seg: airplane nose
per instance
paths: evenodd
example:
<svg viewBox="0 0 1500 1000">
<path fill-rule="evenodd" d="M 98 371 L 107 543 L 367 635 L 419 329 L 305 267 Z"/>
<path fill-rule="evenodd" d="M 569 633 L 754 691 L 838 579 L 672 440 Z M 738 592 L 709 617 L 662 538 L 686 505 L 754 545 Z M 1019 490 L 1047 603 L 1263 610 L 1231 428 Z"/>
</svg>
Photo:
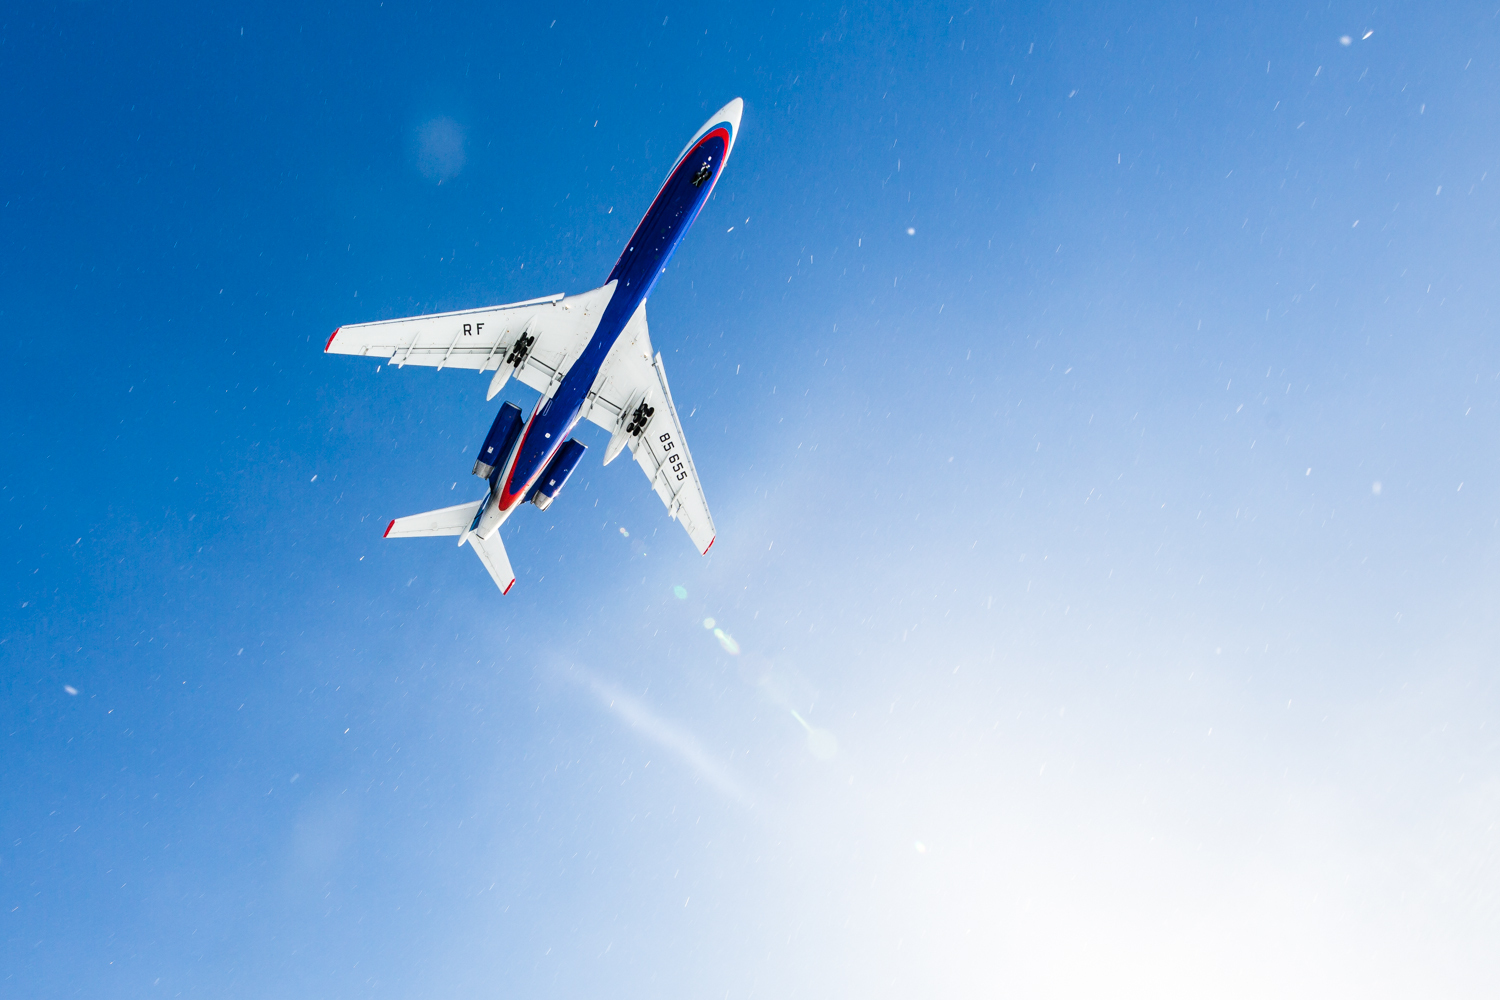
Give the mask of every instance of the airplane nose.
<svg viewBox="0 0 1500 1000">
<path fill-rule="evenodd" d="M 744 103 L 742 98 L 736 97 L 722 108 L 716 117 L 720 119 L 727 119 L 732 124 L 732 134 L 737 136 L 740 126 Z"/>
</svg>

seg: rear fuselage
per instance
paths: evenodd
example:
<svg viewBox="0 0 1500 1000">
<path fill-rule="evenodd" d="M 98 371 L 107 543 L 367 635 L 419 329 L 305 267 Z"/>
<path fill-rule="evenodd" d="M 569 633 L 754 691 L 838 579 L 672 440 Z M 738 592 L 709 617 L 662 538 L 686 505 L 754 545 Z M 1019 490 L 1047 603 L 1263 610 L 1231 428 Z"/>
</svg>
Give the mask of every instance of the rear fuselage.
<svg viewBox="0 0 1500 1000">
<path fill-rule="evenodd" d="M 677 247 L 711 193 L 732 144 L 732 124 L 725 122 L 710 127 L 679 159 L 606 281 L 616 283 L 611 297 L 592 336 L 553 394 L 539 400 L 508 463 L 493 477 L 491 495 L 478 520 L 496 525 L 523 502 L 582 416 L 584 406 L 608 354 L 632 316 L 649 295 Z"/>
</svg>

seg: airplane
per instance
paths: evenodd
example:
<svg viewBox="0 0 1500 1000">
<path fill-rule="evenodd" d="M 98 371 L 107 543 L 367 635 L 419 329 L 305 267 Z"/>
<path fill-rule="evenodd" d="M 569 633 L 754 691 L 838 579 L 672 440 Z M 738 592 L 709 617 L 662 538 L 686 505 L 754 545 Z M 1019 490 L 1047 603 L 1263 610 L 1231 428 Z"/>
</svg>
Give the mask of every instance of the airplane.
<svg viewBox="0 0 1500 1000">
<path fill-rule="evenodd" d="M 508 594 L 516 579 L 498 529 L 526 501 L 544 510 L 555 500 L 587 448 L 571 434 L 584 418 L 611 434 L 602 459 L 606 466 L 627 447 L 673 518 L 682 525 L 700 554 L 706 555 L 716 539 L 716 529 L 672 399 L 660 354 L 653 352 L 647 328 L 645 303 L 676 249 L 712 193 L 738 135 L 744 102 L 738 97 L 711 116 L 686 145 L 602 287 L 574 295 L 557 294 L 506 305 L 341 326 L 328 338 L 324 353 L 372 357 L 399 369 L 409 364 L 492 372 L 486 398 L 492 400 L 512 377 L 542 394 L 526 420 L 515 403 L 503 403 L 478 453 L 472 473 L 487 480 L 489 492 L 480 500 L 391 520 L 383 537 L 458 536 L 459 547 L 469 543 L 503 594 Z"/>
</svg>

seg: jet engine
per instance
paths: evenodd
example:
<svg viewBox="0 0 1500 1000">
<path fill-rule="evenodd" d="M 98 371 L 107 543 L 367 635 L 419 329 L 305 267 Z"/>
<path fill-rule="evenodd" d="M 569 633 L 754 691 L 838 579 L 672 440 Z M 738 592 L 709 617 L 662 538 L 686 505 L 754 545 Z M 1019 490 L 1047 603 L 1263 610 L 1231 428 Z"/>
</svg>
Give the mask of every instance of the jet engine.
<svg viewBox="0 0 1500 1000">
<path fill-rule="evenodd" d="M 564 442 L 537 482 L 538 483 L 528 500 L 544 511 L 555 498 L 582 457 L 587 446 L 572 438 Z"/>
<path fill-rule="evenodd" d="M 473 469 L 473 475 L 488 479 L 498 466 L 503 466 L 520 436 L 523 426 L 520 407 L 513 403 L 507 402 L 502 405 L 482 446 Z"/>
</svg>

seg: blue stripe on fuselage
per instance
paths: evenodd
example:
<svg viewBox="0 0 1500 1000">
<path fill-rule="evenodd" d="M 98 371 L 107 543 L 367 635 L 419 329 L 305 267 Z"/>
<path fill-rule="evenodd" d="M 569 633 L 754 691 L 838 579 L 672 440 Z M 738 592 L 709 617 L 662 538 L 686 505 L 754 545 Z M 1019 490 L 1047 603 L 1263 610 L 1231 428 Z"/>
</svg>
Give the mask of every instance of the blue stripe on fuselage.
<svg viewBox="0 0 1500 1000">
<path fill-rule="evenodd" d="M 501 493 L 500 506 L 505 510 L 523 497 L 556 451 L 577 424 L 584 403 L 611 348 L 638 307 L 647 298 L 678 245 L 697 216 L 717 180 L 729 143 L 729 126 L 722 123 L 709 130 L 679 162 L 638 227 L 606 282 L 619 282 L 591 340 L 569 370 L 554 396 L 535 410 L 518 445 L 518 456 Z M 694 187 L 690 180 L 705 162 L 713 172 L 707 183 Z"/>
</svg>

